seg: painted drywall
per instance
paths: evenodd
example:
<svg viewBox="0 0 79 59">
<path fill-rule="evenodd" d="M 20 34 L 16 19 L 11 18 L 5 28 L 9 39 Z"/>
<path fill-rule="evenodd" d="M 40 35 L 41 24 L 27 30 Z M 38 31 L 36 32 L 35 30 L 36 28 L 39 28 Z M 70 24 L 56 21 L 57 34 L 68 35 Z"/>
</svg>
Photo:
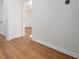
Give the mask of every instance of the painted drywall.
<svg viewBox="0 0 79 59">
<path fill-rule="evenodd" d="M 69 51 L 70 51 L 69 54 L 69 55 L 72 54 L 76 57 L 79 57 L 79 7 L 78 0 L 71 0 L 71 3 L 68 5 L 66 5 L 64 0 L 49 0 L 51 1 L 47 0 L 34 0 L 33 3 L 33 10 L 32 14 L 33 12 L 32 17 L 33 15 L 32 23 L 33 31 L 32 29 L 33 33 L 33 40 L 40 42 L 44 42 L 44 44 L 49 46 L 49 43 L 52 47 L 50 48 L 53 48 L 54 45 L 60 48 L 62 49 L 60 50 L 64 50 L 66 51 L 65 53 Z M 57 50 L 59 50 L 58 48 Z"/>
<path fill-rule="evenodd" d="M 2 13 L 2 1 L 0 0 L 0 19 L 1 21 Z"/>
<path fill-rule="evenodd" d="M 3 7 L 7 6 L 3 4 L 6 2 L 3 3 L 3 0 L 0 0 L 0 23 L 1 21 L 0 26 L 0 32 L 1 34 L 6 36 L 6 23 L 4 15 L 4 10 L 7 10 Z"/>
<path fill-rule="evenodd" d="M 23 21 L 22 23 L 23 20 L 22 19 L 23 14 L 22 11 L 23 13 L 22 9 L 23 1 L 21 0 L 8 0 L 8 38 L 11 39 L 13 38 L 22 36 L 23 28 L 22 29 L 23 24 L 22 26 Z"/>
</svg>

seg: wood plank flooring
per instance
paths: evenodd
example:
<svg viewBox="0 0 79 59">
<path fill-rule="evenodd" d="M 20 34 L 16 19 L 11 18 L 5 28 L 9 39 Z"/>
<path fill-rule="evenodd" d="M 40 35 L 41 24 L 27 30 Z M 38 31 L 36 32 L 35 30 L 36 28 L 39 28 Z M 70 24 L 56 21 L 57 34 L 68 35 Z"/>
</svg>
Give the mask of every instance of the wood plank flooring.
<svg viewBox="0 0 79 59">
<path fill-rule="evenodd" d="M 32 33 L 31 30 L 32 32 L 31 28 L 27 28 L 26 32 L 26 34 L 27 32 L 26 37 L 15 38 L 14 40 L 8 41 L 4 40 L 0 38 L 0 41 L 2 41 L 2 43 L 0 43 L 0 59 L 77 59 L 70 56 L 57 51 L 53 49 L 47 47 L 36 42 L 32 41 L 30 37 L 28 36 Z M 27 33 L 28 32 L 30 33 Z"/>
</svg>

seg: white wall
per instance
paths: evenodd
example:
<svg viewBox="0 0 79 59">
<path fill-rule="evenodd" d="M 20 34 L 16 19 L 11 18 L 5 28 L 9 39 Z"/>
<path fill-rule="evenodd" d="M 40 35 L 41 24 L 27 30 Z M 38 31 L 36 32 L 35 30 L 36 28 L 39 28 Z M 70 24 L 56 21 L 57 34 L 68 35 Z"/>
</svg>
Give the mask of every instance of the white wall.
<svg viewBox="0 0 79 59">
<path fill-rule="evenodd" d="M 0 0 L 0 18 L 2 17 L 2 1 Z M 1 20 L 2 19 L 0 19 L 0 20 Z"/>
<path fill-rule="evenodd" d="M 22 32 L 23 30 L 22 25 L 23 21 L 22 23 L 23 20 L 22 19 L 23 14 L 22 11 L 23 13 L 22 8 L 23 3 L 22 5 L 23 1 L 21 0 L 8 0 L 8 38 L 11 39 L 13 38 L 22 36 Z"/>
<path fill-rule="evenodd" d="M 0 19 L 1 17 L 0 21 L 2 18 L 3 22 L 1 23 L 0 24 L 0 33 L 1 33 L 6 36 L 8 40 L 13 38 L 23 36 L 23 0 L 0 0 Z"/>
<path fill-rule="evenodd" d="M 6 36 L 6 23 L 5 19 L 3 15 L 4 10 L 5 10 L 4 6 L 6 5 L 4 5 L 5 1 L 3 4 L 3 0 L 0 0 L 0 23 L 1 21 L 0 26 L 0 32 L 1 34 Z"/>
<path fill-rule="evenodd" d="M 75 57 L 79 57 L 79 11 L 78 0 L 71 0 L 71 4 L 69 5 L 65 5 L 65 0 L 34 0 L 33 3 L 33 18 L 32 16 L 33 20 L 32 18 L 33 35 L 33 40 L 37 41 L 38 42 L 43 43 L 43 44 L 56 49 L 65 53 L 71 55 Z"/>
</svg>

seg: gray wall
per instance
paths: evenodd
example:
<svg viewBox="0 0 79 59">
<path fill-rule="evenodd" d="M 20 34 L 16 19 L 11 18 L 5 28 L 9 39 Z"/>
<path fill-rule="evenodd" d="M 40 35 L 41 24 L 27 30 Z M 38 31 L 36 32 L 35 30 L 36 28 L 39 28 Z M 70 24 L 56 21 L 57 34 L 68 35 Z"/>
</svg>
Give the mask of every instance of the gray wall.
<svg viewBox="0 0 79 59">
<path fill-rule="evenodd" d="M 78 53 L 79 55 L 79 11 L 78 0 L 71 0 L 71 4 L 69 5 L 65 5 L 65 0 L 34 0 L 33 3 L 33 18 L 32 22 L 33 32 L 33 40 L 40 42 L 43 42 L 48 43 L 53 46 L 54 45 L 61 48 L 62 49 L 63 49 L 72 53 L 73 54 L 77 54 L 75 55 L 79 56 Z"/>
</svg>

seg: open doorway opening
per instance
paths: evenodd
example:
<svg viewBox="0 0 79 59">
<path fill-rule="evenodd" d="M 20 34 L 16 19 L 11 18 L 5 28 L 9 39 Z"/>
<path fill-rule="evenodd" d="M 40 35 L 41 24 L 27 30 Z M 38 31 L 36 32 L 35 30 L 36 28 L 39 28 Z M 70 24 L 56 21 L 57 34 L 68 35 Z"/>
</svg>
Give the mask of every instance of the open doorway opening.
<svg viewBox="0 0 79 59">
<path fill-rule="evenodd" d="M 30 40 L 28 39 L 32 38 L 32 0 L 24 0 L 23 5 L 23 26 L 24 30 L 23 28 L 24 31 L 23 31 L 26 38 L 29 38 L 26 40 Z"/>
</svg>

